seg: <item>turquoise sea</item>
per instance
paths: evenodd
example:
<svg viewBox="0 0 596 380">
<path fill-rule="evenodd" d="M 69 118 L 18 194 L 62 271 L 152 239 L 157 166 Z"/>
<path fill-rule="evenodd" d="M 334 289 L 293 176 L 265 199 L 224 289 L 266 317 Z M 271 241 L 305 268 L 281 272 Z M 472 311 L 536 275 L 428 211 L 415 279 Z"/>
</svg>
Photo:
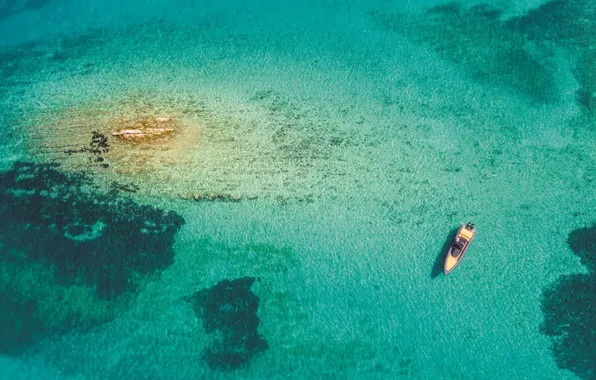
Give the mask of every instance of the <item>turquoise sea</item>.
<svg viewBox="0 0 596 380">
<path fill-rule="evenodd" d="M 596 379 L 596 2 L 589 0 L 400 1 L 396 0 L 221 0 L 0 0 L 0 379 Z M 457 228 L 468 220 L 476 224 L 477 235 L 458 268 L 446 277 L 442 272 L 443 259 Z"/>
</svg>

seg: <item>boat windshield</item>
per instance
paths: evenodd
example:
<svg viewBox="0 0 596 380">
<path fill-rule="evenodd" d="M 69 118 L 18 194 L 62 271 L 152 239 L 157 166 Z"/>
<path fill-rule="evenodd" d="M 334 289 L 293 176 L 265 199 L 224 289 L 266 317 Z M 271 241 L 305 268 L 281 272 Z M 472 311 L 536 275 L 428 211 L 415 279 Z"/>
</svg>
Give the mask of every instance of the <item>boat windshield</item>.
<svg viewBox="0 0 596 380">
<path fill-rule="evenodd" d="M 454 243 L 452 247 L 452 256 L 454 257 L 458 257 L 463 249 L 465 245 L 465 241 L 464 239 L 460 239 Z"/>
</svg>

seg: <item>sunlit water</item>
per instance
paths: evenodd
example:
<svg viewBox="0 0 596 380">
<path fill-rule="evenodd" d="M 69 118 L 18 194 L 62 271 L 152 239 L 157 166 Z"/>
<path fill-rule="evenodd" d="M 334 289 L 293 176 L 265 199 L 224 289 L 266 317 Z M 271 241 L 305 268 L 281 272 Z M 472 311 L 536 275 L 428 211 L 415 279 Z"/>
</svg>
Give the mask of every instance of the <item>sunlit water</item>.
<svg viewBox="0 0 596 380">
<path fill-rule="evenodd" d="M 4 130 L 0 152 L 3 190 L 0 297 L 1 379 L 100 379 L 293 378 L 596 379 L 596 292 L 594 288 L 596 201 L 594 186 L 596 167 L 596 10 L 590 1 L 517 2 L 499 1 L 480 7 L 476 3 L 336 1 L 256 2 L 158 1 L 138 2 L 54 0 L 0 3 L 0 117 Z M 442 274 L 442 260 L 455 228 L 471 219 L 479 232 L 461 264 L 449 277 Z M 114 131 L 173 129 L 151 138 L 123 139 Z"/>
</svg>

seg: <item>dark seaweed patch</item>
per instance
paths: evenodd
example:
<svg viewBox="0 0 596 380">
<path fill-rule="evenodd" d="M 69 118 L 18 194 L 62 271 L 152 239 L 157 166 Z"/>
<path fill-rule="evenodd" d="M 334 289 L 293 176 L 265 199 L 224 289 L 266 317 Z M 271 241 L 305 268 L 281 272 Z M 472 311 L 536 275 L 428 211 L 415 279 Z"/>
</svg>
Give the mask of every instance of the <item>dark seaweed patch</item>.
<svg viewBox="0 0 596 380">
<path fill-rule="evenodd" d="M 534 100 L 547 101 L 553 98 L 555 86 L 553 76 L 545 62 L 541 62 L 542 58 L 531 53 L 526 48 L 524 35 L 508 29 L 499 18 L 500 11 L 488 5 L 477 5 L 469 9 L 457 8 L 449 11 L 445 10 L 438 15 L 430 18 L 431 29 L 424 33 L 422 38 L 432 46 L 440 54 L 464 67 L 469 74 L 476 79 L 500 84 L 512 87 L 524 93 Z"/>
<path fill-rule="evenodd" d="M 434 13 L 459 13 L 462 9 L 461 5 L 459 3 L 455 2 L 451 2 L 449 3 L 436 5 L 427 10 L 427 13 L 431 14 Z"/>
<path fill-rule="evenodd" d="M 590 270 L 590 274 L 562 275 L 557 281 L 543 292 L 541 308 L 544 315 L 544 321 L 541 327 L 542 333 L 552 338 L 552 352 L 559 367 L 570 370 L 579 377 L 585 379 L 596 379 L 596 225 L 589 228 L 583 228 L 572 231 L 568 238 L 568 244 L 573 251 Z"/>
<path fill-rule="evenodd" d="M 23 352 L 26 347 L 43 335 L 43 323 L 37 312 L 37 305 L 35 301 L 28 299 L 24 299 L 21 294 L 14 291 L 7 290 L 0 292 L 0 352 L 9 355 L 17 355 Z"/>
<path fill-rule="evenodd" d="M 1 4 L 0 9 L 0 20 L 4 19 L 12 14 L 14 9 L 17 4 L 17 0 L 6 0 Z"/>
<path fill-rule="evenodd" d="M 574 74 L 581 86 L 577 93 L 578 102 L 587 110 L 592 111 L 596 111 L 596 42 L 594 47 L 588 48 L 582 50 L 582 54 L 577 63 L 574 72 Z M 593 27 L 596 31 L 596 22 Z M 596 35 L 594 37 L 596 40 Z"/>
<path fill-rule="evenodd" d="M 113 181 L 110 185 L 111 190 L 115 192 L 124 192 L 135 193 L 140 189 L 139 186 L 133 183 L 123 184 Z"/>
<path fill-rule="evenodd" d="M 5 86 L 9 88 L 14 85 L 30 84 L 36 82 L 43 77 L 38 74 L 42 71 L 55 72 L 56 70 L 64 71 L 64 64 L 71 59 L 77 60 L 88 53 L 89 49 L 94 49 L 106 42 L 105 31 L 93 29 L 83 33 L 74 35 L 70 34 L 61 37 L 35 40 L 5 47 L 0 50 L 0 89 Z M 82 75 L 94 71 L 94 65 L 88 62 L 80 66 L 69 68 L 69 72 L 73 71 Z M 0 3 L 0 22 L 2 19 L 2 7 Z M 5 95 L 1 90 L 0 97 Z M 38 5 L 44 1 L 39 0 Z M 53 0 L 45 0 L 48 2 Z"/>
<path fill-rule="evenodd" d="M 581 263 L 589 268 L 592 272 L 596 272 L 596 226 L 591 226 L 593 227 L 582 228 L 572 231 L 569 235 L 568 240 L 568 244 L 575 254 L 580 257 Z"/>
<path fill-rule="evenodd" d="M 236 369 L 249 361 L 254 355 L 267 349 L 268 343 L 258 332 L 259 319 L 257 313 L 260 299 L 250 290 L 256 278 L 245 277 L 230 281 L 225 279 L 212 287 L 199 291 L 189 298 L 197 315 L 202 318 L 205 331 L 212 333 L 217 331 L 221 333 L 203 352 L 204 358 L 212 369 L 227 371 Z"/>
<path fill-rule="evenodd" d="M 83 174 L 66 174 L 58 171 L 56 165 L 40 165 L 19 163 L 11 170 L 0 175 L 0 239 L 7 247 L 23 253 L 31 260 L 41 262 L 54 267 L 57 282 L 72 284 L 79 280 L 95 287 L 98 297 L 111 300 L 131 288 L 131 277 L 133 273 L 148 274 L 164 269 L 172 263 L 174 234 L 183 223 L 183 219 L 175 213 L 166 213 L 153 207 L 139 205 L 128 199 L 100 193 L 89 188 L 91 180 Z"/>
<path fill-rule="evenodd" d="M 501 15 L 502 12 L 500 10 L 496 9 L 489 5 L 485 4 L 480 4 L 478 5 L 472 6 L 470 9 L 470 14 L 471 14 L 475 16 L 483 17 L 489 19 L 498 19 Z"/>
<path fill-rule="evenodd" d="M 580 54 L 578 61 L 573 72 L 581 86 L 577 94 L 578 102 L 588 110 L 596 110 L 596 74 L 594 70 L 594 63 L 596 59 L 596 7 L 593 0 L 555 0 L 544 4 L 537 8 L 529 11 L 526 15 L 507 20 L 508 27 L 524 34 L 529 38 L 540 43 L 549 42 L 562 46 Z"/>
<path fill-rule="evenodd" d="M 57 164 L 16 163 L 12 169 L 0 174 L 0 269 L 6 271 L 0 279 L 0 353 L 19 354 L 27 346 L 49 335 L 64 332 L 79 326 L 87 327 L 106 320 L 93 313 L 85 320 L 85 308 L 78 304 L 70 305 L 63 297 L 72 286 L 88 289 L 89 302 L 105 311 L 101 315 L 109 315 L 120 297 L 134 295 L 138 289 L 140 279 L 160 272 L 173 262 L 173 245 L 175 234 L 185 221 L 177 214 L 138 204 L 114 191 L 104 192 L 95 187 L 87 175 L 80 173 L 70 174 L 60 171 Z M 41 313 L 36 306 L 41 303 L 45 304 Z M 34 289 L 47 289 L 43 293 Z M 52 309 L 61 311 L 52 314 Z"/>
<path fill-rule="evenodd" d="M 537 48 L 529 49 L 527 45 L 528 38 L 524 33 L 509 27 L 500 17 L 501 11 L 489 5 L 477 5 L 467 8 L 457 3 L 448 3 L 427 9 L 423 20 L 408 26 L 407 20 L 398 15 L 389 15 L 373 14 L 385 28 L 403 33 L 409 33 L 417 40 L 429 46 L 438 54 L 445 59 L 455 63 L 463 69 L 469 76 L 478 81 L 496 84 L 512 89 L 523 94 L 533 101 L 546 102 L 553 100 L 557 93 L 553 74 L 547 61 L 548 52 Z"/>
<path fill-rule="evenodd" d="M 44 54 L 40 49 L 41 45 L 39 42 L 28 42 L 16 46 L 0 50 L 0 86 L 27 83 L 31 80 L 23 75 L 18 74 L 26 74 L 34 71 L 39 70 L 40 66 L 39 62 Z M 15 78 L 19 76 L 18 80 Z"/>
<path fill-rule="evenodd" d="M 99 162 L 101 167 L 106 168 L 110 165 L 104 162 L 105 160 L 102 154 L 109 152 L 109 147 L 108 138 L 102 133 L 93 130 L 91 140 L 88 147 L 83 147 L 79 149 L 68 149 L 63 152 L 69 155 L 76 153 L 90 153 L 94 155 L 91 161 L 97 163 Z"/>
<path fill-rule="evenodd" d="M 529 10 L 527 14 L 522 16 L 509 19 L 506 23 L 508 27 L 524 33 L 534 40 L 541 41 L 547 40 L 561 45 L 582 47 L 593 44 L 596 37 L 596 8 L 593 1 L 589 0 L 555 0 L 544 4 L 534 9 Z"/>
<path fill-rule="evenodd" d="M 544 102 L 556 99 L 558 91 L 555 84 L 553 67 L 556 63 L 551 59 L 555 54 L 553 44 L 571 50 L 572 56 L 579 55 L 579 59 L 573 72 L 581 86 L 577 94 L 578 103 L 591 111 L 596 110 L 596 76 L 594 72 L 594 61 L 596 54 L 596 7 L 593 0 L 553 0 L 528 11 L 525 15 L 503 20 L 501 11 L 487 4 L 475 5 L 467 8 L 456 2 L 438 5 L 427 10 L 424 20 L 417 21 L 413 27 L 408 28 L 407 18 L 399 15 L 387 15 L 377 12 L 371 13 L 386 29 L 403 33 L 412 33 L 415 38 L 429 45 L 441 56 L 457 64 L 476 80 L 503 85 L 518 91 L 537 101 Z"/>
<path fill-rule="evenodd" d="M 0 3 L 0 20 L 10 17 L 22 12 L 29 10 L 33 10 L 41 8 L 53 0 L 27 0 L 23 2 L 16 0 L 6 0 Z"/>
</svg>

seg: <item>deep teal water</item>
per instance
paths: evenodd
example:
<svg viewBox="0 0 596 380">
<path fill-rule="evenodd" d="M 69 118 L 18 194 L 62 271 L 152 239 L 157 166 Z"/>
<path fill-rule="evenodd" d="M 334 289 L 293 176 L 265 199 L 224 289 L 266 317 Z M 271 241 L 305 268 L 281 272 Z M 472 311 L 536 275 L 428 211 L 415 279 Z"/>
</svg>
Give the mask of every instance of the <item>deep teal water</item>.
<svg viewBox="0 0 596 380">
<path fill-rule="evenodd" d="M 596 104 L 596 5 L 587 0 L 465 2 L 333 1 L 148 1 L 0 1 L 0 172 L 0 379 L 362 378 L 367 379 L 596 379 Z M 442 263 L 455 229 L 471 219 L 479 232 L 460 266 L 449 276 L 442 275 Z M 134 128 L 152 136 L 127 139 L 114 133 Z"/>
</svg>

